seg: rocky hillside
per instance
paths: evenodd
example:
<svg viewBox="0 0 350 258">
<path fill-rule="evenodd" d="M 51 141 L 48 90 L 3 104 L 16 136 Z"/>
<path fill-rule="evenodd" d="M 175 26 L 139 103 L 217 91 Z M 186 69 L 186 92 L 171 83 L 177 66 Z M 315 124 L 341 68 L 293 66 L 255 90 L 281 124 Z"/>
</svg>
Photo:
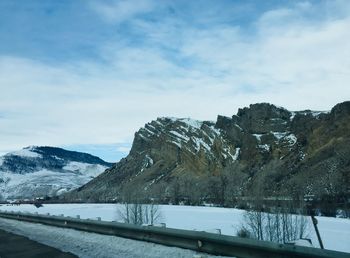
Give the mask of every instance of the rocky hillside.
<svg viewBox="0 0 350 258">
<path fill-rule="evenodd" d="M 89 154 L 65 150 L 60 148 L 48 147 L 41 147 L 31 146 L 15 152 L 12 152 L 0 157 L 0 199 L 31 199 L 35 197 L 52 196 L 60 194 L 78 187 L 86 183 L 101 173 L 106 169 L 113 165 L 104 161 L 99 158 Z"/>
<path fill-rule="evenodd" d="M 104 201 L 119 198 L 121 194 L 128 195 L 138 193 L 139 196 L 175 202 L 188 199 L 192 203 L 208 200 L 221 203 L 229 202 L 238 197 L 263 194 L 267 196 L 303 196 L 307 195 L 320 196 L 335 196 L 349 193 L 350 163 L 350 101 L 336 105 L 330 112 L 318 112 L 309 110 L 294 112 L 267 103 L 255 104 L 239 110 L 237 114 L 230 117 L 218 116 L 216 122 L 171 118 L 160 118 L 147 124 L 136 133 L 131 150 L 128 156 L 87 184 L 66 195 L 67 200 L 78 199 L 94 201 Z"/>
</svg>

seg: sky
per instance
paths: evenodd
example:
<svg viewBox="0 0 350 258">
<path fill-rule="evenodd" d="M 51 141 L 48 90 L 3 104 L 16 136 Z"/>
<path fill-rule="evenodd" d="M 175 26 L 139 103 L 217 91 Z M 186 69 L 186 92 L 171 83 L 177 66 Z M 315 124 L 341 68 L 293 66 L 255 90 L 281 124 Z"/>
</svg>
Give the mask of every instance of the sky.
<svg viewBox="0 0 350 258">
<path fill-rule="evenodd" d="M 117 161 L 128 153 L 132 144 L 134 133 L 146 123 L 163 116 L 180 117 L 189 117 L 200 120 L 215 120 L 218 114 L 229 116 L 236 114 L 238 109 L 253 103 L 267 102 L 293 110 L 329 110 L 336 104 L 350 99 L 350 1 L 345 0 L 291 1 L 274 0 L 269 1 L 209 0 L 188 1 L 127 0 L 0 0 L 0 155 L 31 145 L 59 146 L 72 150 L 89 152 L 109 161 Z"/>
</svg>

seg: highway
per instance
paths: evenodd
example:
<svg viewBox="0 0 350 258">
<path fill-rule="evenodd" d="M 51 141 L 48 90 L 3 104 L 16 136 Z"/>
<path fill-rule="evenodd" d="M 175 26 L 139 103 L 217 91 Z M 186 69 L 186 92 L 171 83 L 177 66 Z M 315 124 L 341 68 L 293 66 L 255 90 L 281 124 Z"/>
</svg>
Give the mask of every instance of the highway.
<svg viewBox="0 0 350 258">
<path fill-rule="evenodd" d="M 5 231 L 0 229 L 0 258 L 17 258 L 21 257 L 32 258 L 42 257 L 59 258 L 73 258 L 78 257 L 70 253 L 64 252 L 55 248 L 45 245 L 29 239 L 29 238 L 15 234 L 11 233 Z"/>
</svg>

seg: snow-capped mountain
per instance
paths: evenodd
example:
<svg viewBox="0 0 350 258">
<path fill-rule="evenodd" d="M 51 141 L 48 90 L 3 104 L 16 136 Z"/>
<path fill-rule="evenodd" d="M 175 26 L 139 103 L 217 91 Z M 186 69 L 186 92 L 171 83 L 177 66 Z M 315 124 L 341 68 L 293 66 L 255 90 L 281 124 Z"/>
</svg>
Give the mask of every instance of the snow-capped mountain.
<svg viewBox="0 0 350 258">
<path fill-rule="evenodd" d="M 336 105 L 331 111 L 325 112 L 307 110 L 294 112 L 266 103 L 254 104 L 238 110 L 238 114 L 231 117 L 218 116 L 215 122 L 176 118 L 159 118 L 148 123 L 135 134 L 132 148 L 128 156 L 85 185 L 62 196 L 68 199 L 85 199 L 95 201 L 103 201 L 118 198 L 122 193 L 131 189 L 143 197 L 158 198 L 178 203 L 179 199 L 188 200 L 193 203 L 208 199 L 218 203 L 233 202 L 236 197 L 248 195 L 260 191 L 269 196 L 297 196 L 312 195 L 321 197 L 329 195 L 336 196 L 349 194 L 350 172 L 350 101 Z"/>
<path fill-rule="evenodd" d="M 44 147 L 30 146 L 18 151 L 12 152 L 0 157 L 0 198 L 5 199 L 31 199 L 36 197 L 53 196 L 58 195 L 62 193 L 76 188 L 86 183 L 101 173 L 112 165 L 96 157 L 89 154 L 65 150 L 60 148 L 50 147 Z"/>
</svg>

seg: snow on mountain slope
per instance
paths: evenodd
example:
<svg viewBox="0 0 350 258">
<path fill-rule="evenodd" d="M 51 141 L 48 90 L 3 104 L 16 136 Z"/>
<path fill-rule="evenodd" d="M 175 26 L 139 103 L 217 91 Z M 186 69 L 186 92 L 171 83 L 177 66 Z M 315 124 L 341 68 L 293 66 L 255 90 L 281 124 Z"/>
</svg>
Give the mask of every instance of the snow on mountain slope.
<svg viewBox="0 0 350 258">
<path fill-rule="evenodd" d="M 64 170 L 71 171 L 75 174 L 80 175 L 88 176 L 93 178 L 97 176 L 107 168 L 108 167 L 98 164 L 93 164 L 78 162 L 72 161 L 63 167 Z"/>
<path fill-rule="evenodd" d="M 39 158 L 43 156 L 35 151 L 35 147 L 33 146 L 28 146 L 30 147 L 24 148 L 22 150 L 11 152 L 5 155 L 6 156 L 17 156 L 24 157 L 35 158 Z"/>
<path fill-rule="evenodd" d="M 230 157 L 233 161 L 238 149 L 233 148 L 226 143 L 221 134 L 220 130 L 214 127 L 215 123 L 214 122 L 206 121 L 205 122 L 187 118 L 160 117 L 156 120 L 146 124 L 145 127 L 140 129 L 137 133 L 139 137 L 148 142 L 152 141 L 156 138 L 164 138 L 166 143 L 173 145 L 194 155 L 196 155 L 201 151 L 210 156 L 214 156 L 213 149 L 219 141 L 223 146 L 221 156 L 225 158 Z"/>
<path fill-rule="evenodd" d="M 111 164 L 89 154 L 74 152 L 52 147 L 39 147 L 31 146 L 21 150 L 9 153 L 0 158 L 0 199 L 31 199 L 36 197 L 51 196 L 58 195 L 81 186 L 85 184 L 111 166 Z"/>
</svg>

